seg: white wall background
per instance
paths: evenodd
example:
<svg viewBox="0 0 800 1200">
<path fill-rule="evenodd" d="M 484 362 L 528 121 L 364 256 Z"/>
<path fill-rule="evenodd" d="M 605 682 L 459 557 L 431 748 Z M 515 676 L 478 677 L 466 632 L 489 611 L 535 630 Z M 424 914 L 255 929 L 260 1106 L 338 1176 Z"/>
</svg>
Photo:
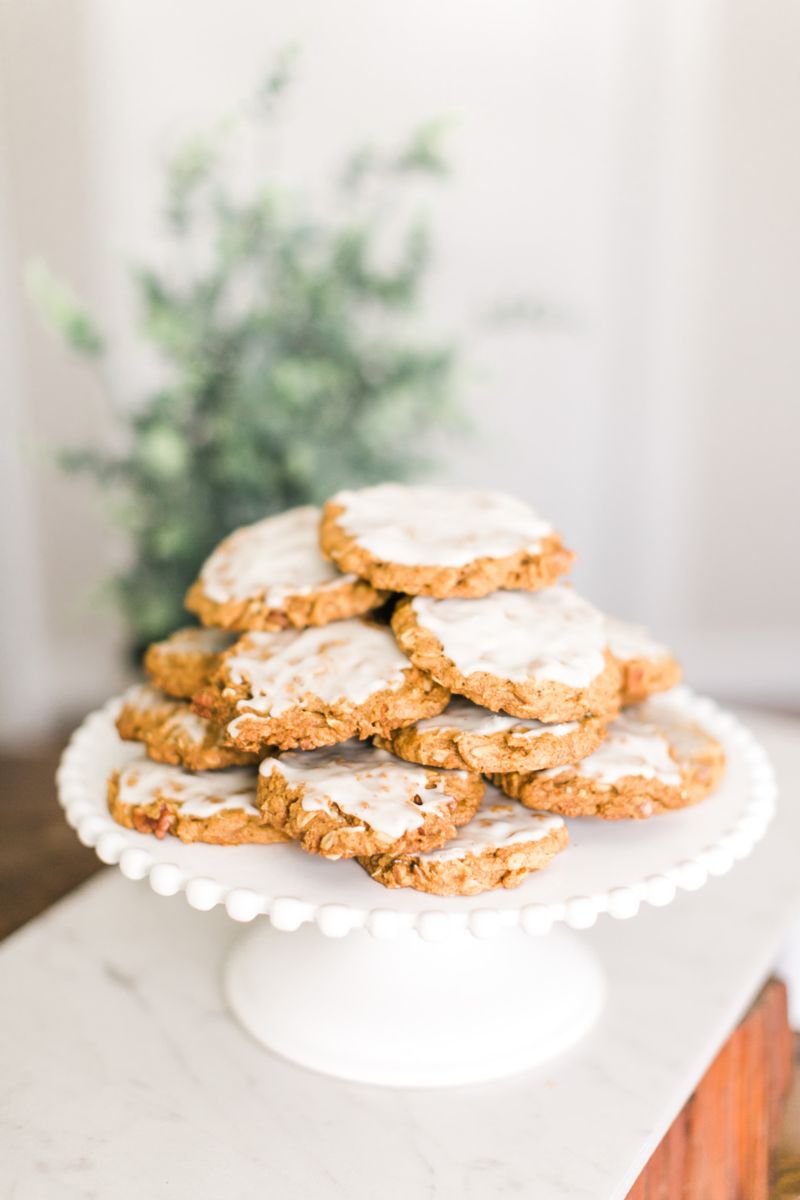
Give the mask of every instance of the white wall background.
<svg viewBox="0 0 800 1200">
<path fill-rule="evenodd" d="M 91 300 L 113 338 L 112 385 L 132 402 L 153 370 L 137 348 L 123 263 L 154 254 L 160 161 L 182 135 L 204 127 L 246 98 L 275 49 L 292 40 L 303 46 L 299 79 L 285 124 L 282 168 L 313 188 L 343 152 L 365 138 L 388 142 L 431 116 L 450 116 L 455 175 L 434 210 L 441 246 L 429 305 L 435 322 L 468 338 L 476 316 L 497 300 L 528 292 L 569 314 L 547 327 L 495 336 L 481 344 L 464 398 L 483 431 L 471 444 L 452 448 L 447 469 L 458 480 L 479 478 L 527 497 L 557 522 L 580 555 L 577 581 L 599 604 L 649 623 L 682 652 L 690 679 L 723 695 L 800 707 L 800 558 L 798 554 L 800 317 L 800 7 L 792 0 L 602 0 L 594 5 L 568 0 L 337 0 L 225 0 L 0 0 L 0 337 L 0 386 L 4 407 L 0 518 L 6 565 L 0 598 L 0 732 L 17 737 L 107 693 L 122 675 L 119 629 L 93 593 L 118 550 L 89 487 L 52 470 L 42 447 L 95 438 L 109 423 L 98 385 L 42 332 L 20 293 L 26 259 L 41 254 Z"/>
</svg>

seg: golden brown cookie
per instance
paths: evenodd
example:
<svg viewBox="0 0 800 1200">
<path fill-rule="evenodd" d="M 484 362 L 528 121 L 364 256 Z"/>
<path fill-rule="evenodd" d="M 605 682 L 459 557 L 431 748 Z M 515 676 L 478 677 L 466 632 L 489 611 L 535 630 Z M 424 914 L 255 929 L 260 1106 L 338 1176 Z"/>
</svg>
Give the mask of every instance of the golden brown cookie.
<svg viewBox="0 0 800 1200">
<path fill-rule="evenodd" d="M 567 816 L 595 816 L 607 819 L 644 818 L 671 810 L 683 808 L 703 800 L 719 784 L 724 770 L 724 754 L 718 742 L 696 725 L 677 714 L 645 706 L 625 710 L 609 727 L 606 739 L 596 752 L 573 766 L 555 768 L 528 775 L 510 773 L 493 776 L 495 783 L 505 792 L 533 809 L 555 812 Z"/>
<path fill-rule="evenodd" d="M 439 599 L 419 596 L 399 602 L 391 622 L 399 644 L 414 664 L 447 688 L 486 708 L 549 723 L 579 720 L 592 716 L 607 720 L 619 709 L 620 668 L 608 649 L 603 616 L 569 587 L 557 586 L 536 592 L 500 591 L 477 600 Z"/>
<path fill-rule="evenodd" d="M 415 767 L 367 743 L 348 742 L 338 746 L 264 760 L 259 770 L 258 801 L 267 820 L 297 841 L 308 852 L 335 859 L 386 852 L 395 854 L 439 847 L 455 836 L 457 827 L 470 819 L 478 808 L 485 787 L 480 776 L 459 772 L 445 772 Z"/>
<path fill-rule="evenodd" d="M 375 587 L 414 595 L 480 597 L 501 588 L 538 589 L 549 585 L 568 570 L 574 559 L 550 524 L 523 502 L 501 493 L 387 483 L 354 491 L 339 492 L 325 504 L 320 529 L 321 550 L 341 568 L 368 580 Z"/>
<path fill-rule="evenodd" d="M 108 785 L 108 804 L 112 817 L 120 824 L 141 833 L 150 833 L 160 839 L 170 834 L 187 843 L 202 842 L 224 845 L 285 842 L 287 837 L 266 823 L 256 804 L 256 768 L 237 768 L 214 772 L 190 773 L 177 767 L 153 762 L 144 755 L 112 773 Z"/>
<path fill-rule="evenodd" d="M 667 647 L 655 641 L 645 628 L 614 618 L 606 618 L 606 630 L 609 648 L 622 669 L 621 701 L 624 706 L 640 702 L 655 693 L 667 690 L 680 682 L 682 672 L 680 665 Z"/>
<path fill-rule="evenodd" d="M 460 829 L 456 837 L 440 849 L 393 856 L 387 853 L 358 858 L 359 862 L 373 879 L 389 888 L 410 887 L 423 892 L 439 895 L 473 895 L 500 887 L 509 888 L 519 886 L 528 874 L 546 866 L 568 844 L 568 833 L 563 819 L 552 814 L 534 813 L 513 801 L 506 800 L 496 789 L 489 787 L 482 803 L 473 819 Z"/>
<path fill-rule="evenodd" d="M 193 698 L 195 710 L 225 726 L 227 738 L 240 749 L 259 753 L 264 746 L 309 749 L 382 733 L 443 710 L 449 698 L 448 692 L 411 664 L 399 650 L 389 628 L 355 618 L 323 628 L 245 634 L 223 658 L 211 685 Z"/>
<path fill-rule="evenodd" d="M 220 656 L 234 641 L 233 635 L 220 630 L 186 627 L 176 631 L 164 640 L 151 644 L 144 657 L 144 668 L 154 685 L 162 691 L 175 698 L 189 699 L 205 686 L 218 665 Z"/>
<path fill-rule="evenodd" d="M 189 701 L 170 698 L 147 684 L 129 689 L 116 722 L 117 732 L 123 740 L 142 742 L 149 757 L 158 762 L 181 766 L 191 771 L 210 770 L 258 763 L 258 757 L 236 748 L 226 742 L 223 728 L 193 713 Z"/>
<path fill-rule="evenodd" d="M 470 770 L 485 774 L 516 771 L 527 772 L 577 761 L 596 750 L 605 735 L 606 724 L 598 718 L 552 724 L 495 713 L 480 707 L 463 697 L 453 697 L 447 708 L 440 714 L 391 733 L 385 738 L 375 738 L 376 744 L 409 761 L 432 767 Z"/>
<path fill-rule="evenodd" d="M 315 627 L 362 614 L 380 605 L 387 597 L 354 575 L 343 575 L 324 558 L 319 548 L 319 510 L 310 505 L 289 510 L 239 529 L 223 540 L 206 562 L 186 598 L 186 607 L 197 614 L 205 625 L 240 631 Z"/>
</svg>

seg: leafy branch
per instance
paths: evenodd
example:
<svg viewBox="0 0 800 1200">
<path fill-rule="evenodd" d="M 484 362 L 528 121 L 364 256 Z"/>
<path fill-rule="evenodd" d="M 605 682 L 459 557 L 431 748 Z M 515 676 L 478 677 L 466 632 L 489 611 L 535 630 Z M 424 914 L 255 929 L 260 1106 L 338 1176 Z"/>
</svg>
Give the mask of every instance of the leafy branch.
<svg viewBox="0 0 800 1200">
<path fill-rule="evenodd" d="M 409 476 L 430 466 L 423 451 L 427 432 L 457 420 L 453 394 L 457 357 L 447 339 L 425 339 L 413 330 L 432 253 L 429 231 L 414 213 L 408 196 L 419 181 L 438 182 L 447 174 L 439 126 L 429 124 L 393 152 L 360 147 L 340 168 L 322 213 L 286 194 L 277 181 L 268 177 L 245 197 L 233 186 L 228 154 L 240 124 L 271 130 L 279 123 L 282 100 L 292 81 L 292 54 L 278 57 L 246 115 L 184 145 L 166 166 L 162 220 L 177 266 L 141 265 L 132 272 L 144 338 L 155 347 L 165 367 L 161 386 L 133 407 L 116 410 L 123 450 L 75 447 L 60 456 L 65 469 L 87 473 L 110 495 L 110 512 L 131 546 L 129 564 L 114 581 L 114 592 L 136 643 L 160 636 L 182 620 L 182 596 L 210 549 L 232 528 L 293 504 L 319 501 L 339 486 Z M 99 365 L 107 354 L 106 339 L 77 296 L 39 262 L 27 270 L 28 289 L 46 324 L 88 363 Z M 404 214 L 398 226 L 387 217 L 399 207 Z"/>
</svg>

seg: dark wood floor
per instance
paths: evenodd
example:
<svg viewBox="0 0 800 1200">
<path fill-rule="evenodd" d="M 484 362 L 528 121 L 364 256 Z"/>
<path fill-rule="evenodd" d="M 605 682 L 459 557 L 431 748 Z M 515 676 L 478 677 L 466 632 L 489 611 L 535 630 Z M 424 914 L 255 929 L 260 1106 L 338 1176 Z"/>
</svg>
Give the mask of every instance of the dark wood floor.
<svg viewBox="0 0 800 1200">
<path fill-rule="evenodd" d="M 81 845 L 72 829 L 67 825 L 56 799 L 54 775 L 66 737 L 49 740 L 20 754 L 0 753 L 0 809 L 2 816 L 3 836 L 0 840 L 0 939 L 45 909 L 102 867 L 93 851 Z"/>
</svg>

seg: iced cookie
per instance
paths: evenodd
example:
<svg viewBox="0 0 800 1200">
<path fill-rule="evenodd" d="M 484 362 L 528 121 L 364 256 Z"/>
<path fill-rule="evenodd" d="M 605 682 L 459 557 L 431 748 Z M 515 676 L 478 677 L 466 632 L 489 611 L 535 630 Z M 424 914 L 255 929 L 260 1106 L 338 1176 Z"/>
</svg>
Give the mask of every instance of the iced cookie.
<svg viewBox="0 0 800 1200">
<path fill-rule="evenodd" d="M 547 586 L 568 570 L 575 556 L 565 548 L 550 524 L 524 503 L 503 493 L 403 485 L 387 483 L 354 491 L 342 491 L 325 503 L 320 529 L 320 542 L 323 552 L 341 568 L 369 580 L 373 587 L 417 595 L 479 597 L 501 588 L 536 589 Z"/>
<path fill-rule="evenodd" d="M 654 640 L 645 628 L 614 618 L 606 618 L 606 632 L 609 648 L 622 669 L 621 704 L 626 705 L 638 703 L 654 693 L 664 691 L 676 685 L 681 680 L 681 667 L 668 648 Z"/>
<path fill-rule="evenodd" d="M 477 600 L 448 599 L 442 600 L 419 596 L 399 602 L 391 621 L 399 644 L 414 664 L 452 691 L 465 696 L 484 708 L 550 723 L 581 720 L 589 716 L 607 718 L 615 714 L 619 706 L 620 668 L 608 649 L 603 616 L 570 588 L 558 586 L 535 592 L 501 591 Z"/>
<path fill-rule="evenodd" d="M 258 763 L 257 756 L 238 749 L 226 743 L 224 732 L 219 726 L 194 713 L 188 701 L 170 698 L 149 685 L 142 685 L 129 690 L 124 699 L 124 703 L 116 722 L 118 733 L 123 739 L 143 743 L 149 757 L 155 761 L 181 766 L 192 771 L 221 769 L 225 767 Z"/>
<path fill-rule="evenodd" d="M 212 685 L 194 697 L 195 710 L 225 726 L 227 738 L 240 749 L 258 753 L 263 746 L 276 745 L 283 749 L 310 749 L 380 734 L 443 710 L 450 696 L 447 691 L 407 661 L 387 627 L 356 619 L 321 628 L 247 633 L 223 657 Z"/>
<path fill-rule="evenodd" d="M 190 699 L 193 694 L 205 686 L 218 664 L 221 653 L 234 642 L 233 636 L 220 630 L 187 627 L 176 631 L 166 639 L 150 645 L 144 657 L 144 668 L 154 685 L 172 697 Z"/>
<path fill-rule="evenodd" d="M 486 774 L 511 771 L 526 772 L 575 762 L 596 750 L 605 735 L 606 724 L 601 720 L 592 717 L 577 721 L 548 724 L 532 719 L 527 720 L 489 711 L 462 697 L 454 697 L 442 713 L 391 733 L 385 738 L 376 738 L 376 743 L 408 761 L 434 767 L 470 770 Z"/>
<path fill-rule="evenodd" d="M 295 508 L 236 530 L 213 551 L 186 597 L 186 607 L 197 614 L 205 625 L 235 630 L 275 630 L 325 625 L 330 622 L 359 615 L 380 605 L 387 597 L 354 575 L 343 575 L 324 558 L 319 549 L 319 510 L 311 506 Z"/>
<path fill-rule="evenodd" d="M 413 766 L 369 744 L 350 742 L 338 746 L 264 760 L 259 770 L 258 801 L 266 820 L 296 840 L 307 852 L 335 859 L 386 852 L 395 854 L 438 847 L 455 836 L 457 826 L 466 823 L 477 810 L 485 787 L 481 777 L 461 772 L 442 772 Z"/>
<path fill-rule="evenodd" d="M 256 769 L 238 768 L 214 772 L 190 773 L 173 766 L 156 763 L 143 756 L 112 774 L 108 786 L 108 805 L 112 816 L 118 823 L 141 833 L 151 833 L 160 839 L 170 833 L 184 842 L 204 842 L 224 845 L 284 842 L 287 838 L 265 822 L 256 804 Z"/>
<path fill-rule="evenodd" d="M 700 728 L 679 715 L 645 706 L 624 711 L 609 727 L 604 743 L 591 755 L 574 766 L 556 768 L 529 775 L 512 773 L 493 776 L 502 790 L 531 808 L 555 812 L 568 816 L 596 816 L 608 819 L 641 818 L 694 804 L 705 798 L 719 783 L 724 769 L 724 754 L 718 742 Z"/>
<path fill-rule="evenodd" d="M 515 802 L 507 800 L 490 786 L 480 807 L 470 822 L 460 829 L 455 838 L 439 849 L 393 856 L 387 853 L 359 858 L 359 862 L 373 879 L 389 888 L 410 888 L 438 895 L 473 895 L 500 887 L 509 888 L 518 886 L 530 872 L 544 868 L 568 843 L 568 833 L 563 819 L 552 814 L 534 813 Z"/>
</svg>

